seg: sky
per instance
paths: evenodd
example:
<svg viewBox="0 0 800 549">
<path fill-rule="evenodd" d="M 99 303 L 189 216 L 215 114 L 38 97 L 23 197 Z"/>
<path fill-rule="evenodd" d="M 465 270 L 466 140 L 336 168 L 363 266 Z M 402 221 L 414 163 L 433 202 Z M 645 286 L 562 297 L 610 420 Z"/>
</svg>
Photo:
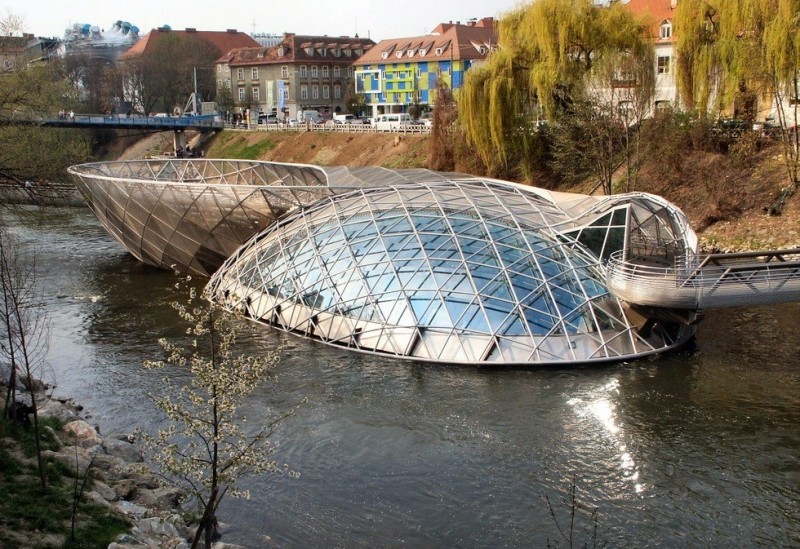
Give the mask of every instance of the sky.
<svg viewBox="0 0 800 549">
<path fill-rule="evenodd" d="M 0 19 L 10 13 L 22 17 L 25 32 L 44 37 L 63 37 L 65 29 L 76 23 L 95 25 L 107 31 L 118 19 L 139 27 L 141 37 L 154 28 L 167 25 L 176 30 L 192 27 L 204 31 L 221 31 L 234 28 L 247 33 L 281 34 L 287 32 L 310 35 L 351 36 L 370 37 L 376 42 L 383 39 L 427 34 L 442 22 L 459 21 L 463 23 L 472 18 L 498 17 L 521 4 L 520 0 L 407 0 L 389 3 L 384 0 L 291 0 L 283 2 L 251 0 L 79 0 L 74 2 L 62 0 L 0 0 Z"/>
</svg>

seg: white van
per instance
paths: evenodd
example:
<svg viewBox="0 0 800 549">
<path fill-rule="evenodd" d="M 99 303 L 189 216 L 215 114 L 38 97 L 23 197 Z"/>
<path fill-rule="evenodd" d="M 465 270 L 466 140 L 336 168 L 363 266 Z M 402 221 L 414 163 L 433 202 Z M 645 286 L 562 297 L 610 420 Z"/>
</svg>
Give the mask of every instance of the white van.
<svg viewBox="0 0 800 549">
<path fill-rule="evenodd" d="M 345 124 L 349 124 L 353 123 L 355 117 L 351 114 L 334 114 L 333 119 L 334 123 Z"/>
<path fill-rule="evenodd" d="M 321 124 L 324 120 L 322 116 L 319 111 L 313 110 L 307 110 L 298 112 L 298 118 L 300 122 L 305 123 L 306 121 L 310 121 L 314 124 Z"/>
<path fill-rule="evenodd" d="M 380 115 L 376 118 L 375 125 L 377 130 L 382 131 L 390 131 L 398 129 L 402 125 L 406 125 L 411 123 L 411 118 L 409 114 L 405 113 L 392 113 Z"/>
</svg>

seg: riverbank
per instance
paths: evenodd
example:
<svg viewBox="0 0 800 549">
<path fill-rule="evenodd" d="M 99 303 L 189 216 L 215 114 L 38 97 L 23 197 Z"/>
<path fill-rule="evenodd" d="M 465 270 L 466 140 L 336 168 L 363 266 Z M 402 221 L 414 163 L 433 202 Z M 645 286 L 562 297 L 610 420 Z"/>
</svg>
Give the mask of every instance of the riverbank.
<svg viewBox="0 0 800 549">
<path fill-rule="evenodd" d="M 182 495 L 178 489 L 166 484 L 150 470 L 134 442 L 134 434 L 101 434 L 98 426 L 89 423 L 82 407 L 69 400 L 50 398 L 45 385 L 38 382 L 34 385 L 43 389 L 35 393 L 41 434 L 42 456 L 48 482 L 46 494 L 42 496 L 33 444 L 32 417 L 25 408 L 13 423 L 4 419 L 0 423 L 0 477 L 3 496 L 0 500 L 0 539 L 14 547 L 95 547 L 100 545 L 115 549 L 131 547 L 154 547 L 187 548 L 192 531 L 184 519 L 181 507 Z M 30 395 L 22 392 L 17 400 L 30 402 Z"/>
</svg>

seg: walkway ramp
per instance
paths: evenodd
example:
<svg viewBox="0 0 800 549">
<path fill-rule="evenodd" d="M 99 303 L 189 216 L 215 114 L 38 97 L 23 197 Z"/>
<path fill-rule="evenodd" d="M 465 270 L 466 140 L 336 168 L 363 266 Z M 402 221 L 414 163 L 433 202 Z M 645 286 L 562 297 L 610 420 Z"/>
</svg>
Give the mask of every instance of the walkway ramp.
<svg viewBox="0 0 800 549">
<path fill-rule="evenodd" d="M 625 258 L 622 251 L 613 253 L 606 266 L 607 271 L 606 278 L 610 291 L 619 298 L 633 304 L 676 309 L 704 309 L 800 301 L 800 248 L 793 249 L 705 255 L 686 261 L 679 260 L 668 265 L 652 257 L 641 256 Z"/>
</svg>

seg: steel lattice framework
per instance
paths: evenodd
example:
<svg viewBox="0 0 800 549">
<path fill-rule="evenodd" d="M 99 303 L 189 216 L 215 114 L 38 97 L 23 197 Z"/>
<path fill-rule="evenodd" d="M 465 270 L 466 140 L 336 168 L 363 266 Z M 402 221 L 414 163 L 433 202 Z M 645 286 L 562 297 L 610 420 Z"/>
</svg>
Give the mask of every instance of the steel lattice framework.
<svg viewBox="0 0 800 549">
<path fill-rule="evenodd" d="M 329 343 L 359 350 L 429 361 L 487 364 L 556 363 L 619 360 L 661 351 L 682 343 L 694 332 L 691 327 L 664 320 L 642 319 L 606 289 L 602 259 L 638 239 L 678 253 L 692 253 L 697 240 L 679 210 L 659 198 L 641 194 L 601 198 L 555 193 L 490 180 L 447 178 L 440 174 L 439 179 L 367 187 L 323 198 L 257 235 L 216 272 L 207 289 L 209 297 L 258 321 Z"/>
</svg>

